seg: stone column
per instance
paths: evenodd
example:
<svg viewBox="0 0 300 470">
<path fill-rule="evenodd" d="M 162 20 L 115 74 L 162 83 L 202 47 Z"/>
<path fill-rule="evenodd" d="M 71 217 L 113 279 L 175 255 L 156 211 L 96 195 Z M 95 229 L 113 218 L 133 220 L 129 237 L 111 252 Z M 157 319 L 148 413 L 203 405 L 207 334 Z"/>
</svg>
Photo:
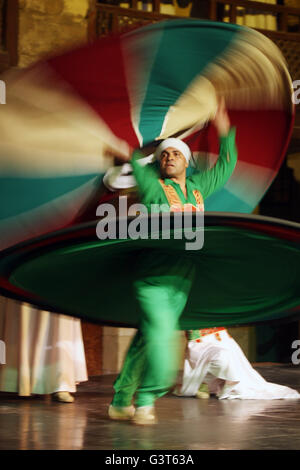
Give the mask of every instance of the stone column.
<svg viewBox="0 0 300 470">
<path fill-rule="evenodd" d="M 77 44 L 83 43 L 87 41 L 88 24 L 88 19 L 90 0 L 20 0 L 19 5 L 19 44 L 18 48 L 19 54 L 19 67 L 25 67 L 44 57 L 52 55 Z"/>
</svg>

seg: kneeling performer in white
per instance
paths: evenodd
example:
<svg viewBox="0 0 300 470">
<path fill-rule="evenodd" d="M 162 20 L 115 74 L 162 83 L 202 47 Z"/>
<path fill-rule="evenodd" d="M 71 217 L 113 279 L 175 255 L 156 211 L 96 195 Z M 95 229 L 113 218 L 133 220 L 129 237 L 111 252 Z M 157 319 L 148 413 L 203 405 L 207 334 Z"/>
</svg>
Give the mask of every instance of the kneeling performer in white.
<svg viewBox="0 0 300 470">
<path fill-rule="evenodd" d="M 190 330 L 186 332 L 188 341 L 184 366 L 182 385 L 175 390 L 174 394 L 180 396 L 194 396 L 200 398 L 209 398 L 210 394 L 214 394 L 220 399 L 263 399 L 267 400 L 276 399 L 299 399 L 300 395 L 297 391 L 285 386 L 267 382 L 259 373 L 255 371 L 239 346 L 224 327 L 218 327 L 216 328 L 208 328 L 200 330 Z"/>
</svg>

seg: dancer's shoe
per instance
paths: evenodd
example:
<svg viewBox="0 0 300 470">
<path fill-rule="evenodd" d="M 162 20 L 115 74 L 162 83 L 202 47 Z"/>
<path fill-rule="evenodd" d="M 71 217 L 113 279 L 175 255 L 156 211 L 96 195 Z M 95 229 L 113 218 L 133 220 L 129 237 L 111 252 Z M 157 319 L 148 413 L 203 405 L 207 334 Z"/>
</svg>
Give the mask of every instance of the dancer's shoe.
<svg viewBox="0 0 300 470">
<path fill-rule="evenodd" d="M 201 384 L 201 385 L 198 390 L 196 394 L 196 398 L 203 399 L 209 399 L 210 397 L 209 389 L 207 384 Z"/>
<path fill-rule="evenodd" d="M 152 425 L 157 424 L 157 418 L 155 412 L 154 406 L 143 406 L 137 408 L 135 414 L 133 418 L 133 423 L 137 425 Z"/>
<path fill-rule="evenodd" d="M 178 396 L 180 396 L 178 397 L 183 396 L 180 391 L 180 387 L 179 386 L 177 387 L 172 391 L 172 395 Z"/>
<path fill-rule="evenodd" d="M 61 392 L 56 392 L 52 394 L 52 398 L 55 402 L 56 401 L 64 403 L 73 403 L 75 399 L 74 398 L 69 392 L 65 391 L 59 391 Z"/>
<path fill-rule="evenodd" d="M 108 414 L 110 419 L 115 420 L 131 420 L 133 417 L 135 413 L 135 409 L 133 405 L 128 406 L 124 407 L 120 407 L 111 405 L 109 407 Z"/>
</svg>

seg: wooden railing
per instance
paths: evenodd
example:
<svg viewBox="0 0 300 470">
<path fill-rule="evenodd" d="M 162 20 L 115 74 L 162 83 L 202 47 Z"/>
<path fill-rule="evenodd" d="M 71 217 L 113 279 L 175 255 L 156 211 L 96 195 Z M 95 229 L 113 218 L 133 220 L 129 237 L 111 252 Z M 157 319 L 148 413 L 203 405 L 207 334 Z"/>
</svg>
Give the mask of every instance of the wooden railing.
<svg viewBox="0 0 300 470">
<path fill-rule="evenodd" d="M 217 6 L 221 4 L 228 6 L 230 23 L 237 23 L 237 18 L 241 13 L 242 10 L 244 14 L 254 14 L 252 13 L 271 14 L 276 15 L 277 19 L 277 32 L 288 32 L 288 17 L 292 16 L 298 19 L 299 31 L 300 33 L 300 9 L 286 6 L 260 2 L 252 0 L 210 0 L 210 6 L 209 19 L 213 20 L 217 20 Z"/>
<path fill-rule="evenodd" d="M 133 27 L 141 26 L 148 23 L 152 23 L 168 19 L 179 18 L 172 15 L 167 15 L 156 12 L 150 12 L 129 8 L 123 8 L 115 6 L 97 4 L 96 10 L 92 20 L 92 24 L 90 28 L 90 35 L 91 39 L 104 36 L 110 33 L 115 33 L 125 31 Z"/>
<path fill-rule="evenodd" d="M 276 28 L 277 32 L 288 32 L 289 17 L 295 18 L 298 22 L 298 31 L 300 34 L 300 8 L 296 8 L 280 5 L 260 2 L 253 0 L 207 0 L 207 8 L 202 10 L 207 12 L 201 19 L 209 19 L 215 21 L 221 21 L 220 12 L 219 7 L 223 7 L 224 15 L 229 16 L 229 23 L 236 23 L 239 16 L 250 14 L 259 14 L 272 15 L 276 16 Z M 167 15 L 160 13 L 160 0 L 152 0 L 152 10 L 151 12 L 138 9 L 138 0 L 130 0 L 131 8 L 126 8 L 98 3 L 96 4 L 97 16 L 96 22 L 99 24 L 103 18 L 109 16 L 110 20 L 109 25 L 110 31 L 120 31 L 125 23 L 121 20 L 125 16 L 132 22 L 139 22 L 143 23 L 159 21 L 168 18 L 174 19 L 179 17 L 172 15 Z M 100 28 L 101 34 L 105 34 L 106 29 Z"/>
</svg>

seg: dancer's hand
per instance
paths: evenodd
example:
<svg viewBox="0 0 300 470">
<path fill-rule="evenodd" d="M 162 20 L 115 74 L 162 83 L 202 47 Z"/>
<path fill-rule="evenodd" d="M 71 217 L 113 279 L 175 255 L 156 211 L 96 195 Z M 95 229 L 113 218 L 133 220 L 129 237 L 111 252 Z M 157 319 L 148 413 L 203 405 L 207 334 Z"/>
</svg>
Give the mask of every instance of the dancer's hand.
<svg viewBox="0 0 300 470">
<path fill-rule="evenodd" d="M 220 137 L 222 136 L 226 136 L 228 133 L 230 129 L 230 120 L 226 109 L 225 102 L 224 98 L 222 97 L 219 102 L 219 105 L 214 119 L 212 122 L 216 128 Z"/>
</svg>

